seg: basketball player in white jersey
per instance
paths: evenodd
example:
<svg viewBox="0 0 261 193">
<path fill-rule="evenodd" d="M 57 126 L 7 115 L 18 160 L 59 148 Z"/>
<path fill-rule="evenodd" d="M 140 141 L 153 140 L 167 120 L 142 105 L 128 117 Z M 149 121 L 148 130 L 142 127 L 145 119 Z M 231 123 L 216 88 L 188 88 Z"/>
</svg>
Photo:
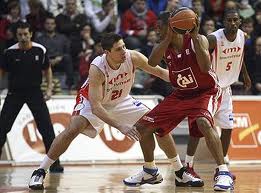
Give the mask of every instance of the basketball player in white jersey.
<svg viewBox="0 0 261 193">
<path fill-rule="evenodd" d="M 243 31 L 239 29 L 240 23 L 241 23 L 238 11 L 234 9 L 228 9 L 224 14 L 224 28 L 218 30 L 208 35 L 209 47 L 210 52 L 212 56 L 212 68 L 216 73 L 218 78 L 219 84 L 222 89 L 222 97 L 221 101 L 220 106 L 214 117 L 215 125 L 221 127 L 221 140 L 223 148 L 224 160 L 227 154 L 231 138 L 231 135 L 233 127 L 233 117 L 232 94 L 230 86 L 238 80 L 240 72 L 241 70 L 243 77 L 244 81 L 244 85 L 246 89 L 250 89 L 251 85 L 251 81 L 248 74 L 244 61 L 244 47 L 246 35 Z M 185 162 L 187 169 L 197 177 L 199 177 L 195 172 L 193 168 L 193 160 L 196 149 L 200 138 L 190 135 Z M 236 176 L 232 175 L 234 181 Z"/>
<path fill-rule="evenodd" d="M 56 137 L 51 147 L 39 168 L 33 172 L 29 185 L 30 189 L 43 189 L 43 181 L 46 175 L 46 171 L 55 160 L 63 153 L 64 153 L 72 141 L 81 133 L 93 138 L 99 134 L 105 123 L 111 125 L 130 138 L 136 140 L 140 140 L 140 134 L 133 125 L 150 110 L 140 102 L 134 99 L 129 95 L 134 79 L 135 69 L 139 68 L 145 71 L 163 79 L 169 81 L 168 71 L 159 67 L 152 67 L 148 65 L 147 58 L 139 52 L 132 50 L 127 50 L 121 36 L 113 33 L 109 33 L 104 36 L 101 42 L 102 46 L 106 53 L 97 57 L 92 61 L 89 73 L 89 77 L 82 86 L 76 99 L 76 103 L 73 114 L 70 121 L 69 128 L 65 130 Z M 152 184 L 161 183 L 163 179 L 156 166 L 154 161 L 144 163 L 144 171 L 141 177 L 132 182 L 128 185 L 139 185 L 147 183 Z M 184 169 L 178 156 L 175 149 L 175 144 L 171 136 L 171 135 L 158 139 L 159 144 L 176 170 Z M 185 173 L 190 180 L 195 180 L 190 174 Z"/>
</svg>

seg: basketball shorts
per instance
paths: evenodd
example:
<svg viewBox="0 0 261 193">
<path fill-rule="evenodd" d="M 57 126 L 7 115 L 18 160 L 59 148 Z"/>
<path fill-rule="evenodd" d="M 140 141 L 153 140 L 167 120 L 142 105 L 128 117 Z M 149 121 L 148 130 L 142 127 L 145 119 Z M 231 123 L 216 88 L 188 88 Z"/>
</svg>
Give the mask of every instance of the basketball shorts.
<svg viewBox="0 0 261 193">
<path fill-rule="evenodd" d="M 220 106 L 214 116 L 214 122 L 215 126 L 218 126 L 223 129 L 232 129 L 233 127 L 233 111 L 232 96 L 232 92 L 230 86 L 229 87 L 223 88 L 222 89 L 222 97 L 221 101 Z"/>
<path fill-rule="evenodd" d="M 189 123 L 193 129 L 191 131 L 193 135 L 201 137 L 202 135 L 197 126 L 196 122 L 197 118 L 201 117 L 205 117 L 210 122 L 212 126 L 214 125 L 213 116 L 218 107 L 218 99 L 222 93 L 219 88 L 218 91 L 210 91 L 189 99 L 180 98 L 175 95 L 175 91 L 171 95 L 167 97 L 159 104 L 140 120 L 139 122 L 146 127 L 156 129 L 156 135 L 163 136 L 167 134 L 177 126 L 184 118 L 188 117 Z"/>
<path fill-rule="evenodd" d="M 142 117 L 150 110 L 149 108 L 139 101 L 133 98 L 129 95 L 124 100 L 113 106 L 107 107 L 109 106 L 104 106 L 104 107 L 113 118 L 117 120 L 121 123 L 123 124 L 127 124 L 132 126 Z M 76 100 L 76 104 L 74 108 L 73 115 L 80 115 L 86 118 L 90 123 L 95 130 L 96 132 L 90 135 L 89 131 L 86 130 L 86 131 L 82 133 L 91 137 L 95 137 L 101 132 L 104 127 L 105 122 L 92 113 L 90 103 L 84 96 L 80 95 L 78 95 Z"/>
</svg>

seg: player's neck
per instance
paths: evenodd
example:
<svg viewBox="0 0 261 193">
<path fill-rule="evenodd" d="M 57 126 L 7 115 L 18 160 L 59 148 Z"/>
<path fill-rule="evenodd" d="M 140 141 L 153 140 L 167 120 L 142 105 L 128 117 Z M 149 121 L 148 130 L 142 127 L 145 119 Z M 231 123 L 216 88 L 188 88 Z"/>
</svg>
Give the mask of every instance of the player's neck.
<svg viewBox="0 0 261 193">
<path fill-rule="evenodd" d="M 236 39 L 237 35 L 237 33 L 230 33 L 226 30 L 224 28 L 224 33 L 227 40 L 232 42 Z"/>
<path fill-rule="evenodd" d="M 22 43 L 20 42 L 18 43 L 19 49 L 23 50 L 27 50 L 31 49 L 32 45 L 32 42 L 31 41 L 27 43 Z"/>
<path fill-rule="evenodd" d="M 121 64 L 122 63 L 117 62 L 107 54 L 106 57 L 107 62 L 110 67 L 111 68 L 115 70 L 119 69 L 119 68 Z"/>
</svg>

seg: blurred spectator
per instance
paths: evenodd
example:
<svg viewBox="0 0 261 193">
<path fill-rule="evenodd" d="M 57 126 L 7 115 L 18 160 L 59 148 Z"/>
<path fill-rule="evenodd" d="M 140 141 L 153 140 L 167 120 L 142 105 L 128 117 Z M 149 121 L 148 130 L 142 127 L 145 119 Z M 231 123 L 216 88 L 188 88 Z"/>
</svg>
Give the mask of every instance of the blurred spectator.
<svg viewBox="0 0 261 193">
<path fill-rule="evenodd" d="M 0 27 L 1 25 L 0 32 L 0 42 L 2 42 L 6 40 L 7 38 L 7 28 L 8 28 L 14 32 L 18 21 L 21 21 L 20 14 L 20 7 L 18 2 L 16 1 L 10 1 L 7 6 L 8 12 L 6 16 L 2 16 L 0 20 Z M 11 26 L 10 28 L 8 27 Z"/>
<path fill-rule="evenodd" d="M 8 0 L 1 0 L 0 7 L 0 16 L 7 14 L 7 8 Z"/>
<path fill-rule="evenodd" d="M 68 2 L 67 0 L 50 0 L 50 2 L 49 11 L 55 16 L 56 16 L 64 12 L 66 9 Z M 83 13 L 83 9 L 82 5 L 81 0 L 75 0 L 75 9 L 76 9 L 78 13 Z"/>
<path fill-rule="evenodd" d="M 166 11 L 170 11 L 171 12 L 179 8 L 180 7 L 180 3 L 179 0 L 168 0 L 167 7 L 166 6 Z"/>
<path fill-rule="evenodd" d="M 249 58 L 250 60 L 248 65 L 250 66 L 249 69 L 250 67 L 249 71 L 251 72 L 251 76 L 253 84 L 253 93 L 259 95 L 261 94 L 261 59 L 261 36 L 260 36 L 256 38 L 255 43 L 254 52 L 251 52 L 254 54 L 250 57 Z"/>
<path fill-rule="evenodd" d="M 101 11 L 102 11 L 102 0 L 84 0 L 84 6 L 86 15 L 91 18 L 92 17 L 97 13 Z"/>
<path fill-rule="evenodd" d="M 146 57 L 149 57 L 154 46 L 157 42 L 157 40 L 158 40 L 156 31 L 153 29 L 154 30 L 150 30 L 148 33 L 147 38 L 147 42 L 145 46 L 144 45 L 141 51 Z"/>
<path fill-rule="evenodd" d="M 157 17 L 156 16 L 153 11 L 149 10 L 148 9 L 145 0 L 134 0 L 134 2 L 130 9 L 125 12 L 122 18 L 121 25 L 121 29 L 124 35 L 128 37 L 125 38 L 125 42 L 128 49 L 136 49 L 141 48 L 141 47 L 145 40 L 147 35 L 148 29 L 152 28 L 155 26 Z"/>
<path fill-rule="evenodd" d="M 37 34 L 41 32 L 44 30 L 44 23 L 46 18 L 50 13 L 45 10 L 42 4 L 39 0 L 28 0 L 29 8 L 30 8 L 30 12 L 26 17 L 27 22 L 29 23 L 34 34 L 35 35 L 36 33 L 36 36 L 40 34 Z"/>
<path fill-rule="evenodd" d="M 167 6 L 168 0 L 147 0 L 147 4 L 149 9 L 153 11 L 157 16 L 161 13 L 160 12 L 165 10 Z"/>
<path fill-rule="evenodd" d="M 201 25 L 200 30 L 200 34 L 202 34 L 206 36 L 214 31 L 215 31 L 215 23 L 214 19 L 213 19 L 209 17 L 205 17 Z"/>
<path fill-rule="evenodd" d="M 89 22 L 89 21 L 86 15 L 85 14 L 81 14 L 77 9 L 77 5 L 76 4 L 77 0 L 66 0 L 66 6 L 64 11 L 56 17 L 57 31 L 61 33 L 66 35 L 67 37 L 71 38 L 74 36 L 80 36 L 80 30 L 82 26 Z"/>
<path fill-rule="evenodd" d="M 95 33 L 95 37 L 98 37 L 104 33 L 113 32 L 117 33 L 118 31 L 119 33 L 120 22 L 119 18 L 115 12 L 115 5 L 114 0 L 102 0 L 102 10 L 96 14 L 91 18 L 94 29 L 97 33 Z"/>
<path fill-rule="evenodd" d="M 197 15 L 198 15 L 199 19 L 200 23 L 201 22 L 203 21 L 205 16 L 203 4 L 202 6 L 202 0 L 192 0 L 192 8 Z"/>
<path fill-rule="evenodd" d="M 253 38 L 254 25 L 254 21 L 251 17 L 249 18 L 244 19 L 243 18 L 241 27 L 242 31 L 244 31 L 246 33 L 248 38 L 247 38 L 245 46 L 246 45 L 248 47 L 253 45 L 253 41 L 254 37 Z"/>
<path fill-rule="evenodd" d="M 255 12 L 251 5 L 250 5 L 248 0 L 241 0 L 239 4 L 239 11 L 240 15 L 243 19 L 251 17 L 255 14 Z"/>
<path fill-rule="evenodd" d="M 75 37 L 71 43 L 71 53 L 73 60 L 74 61 L 76 65 L 76 66 L 77 71 L 79 67 L 78 63 L 82 56 L 92 55 L 93 47 L 95 43 L 93 39 L 92 40 L 91 30 L 91 26 L 88 24 L 86 24 L 82 29 L 80 33 L 80 37 Z"/>
<path fill-rule="evenodd" d="M 48 51 L 47 54 L 48 57 L 53 71 L 56 72 L 65 72 L 66 74 L 66 86 L 67 84 L 69 90 L 73 89 L 72 88 L 73 82 L 73 68 L 72 59 L 70 53 L 70 43 L 68 39 L 63 35 L 56 32 L 55 30 L 56 26 L 54 17 L 50 16 L 46 18 L 44 25 L 44 32 L 40 37 L 36 39 L 36 42 L 38 42 L 46 47 Z"/>
<path fill-rule="evenodd" d="M 255 25 L 254 34 L 255 37 L 260 36 L 261 36 L 261 1 L 260 3 L 256 4 L 255 11 L 255 19 L 254 17 L 255 21 Z"/>
<path fill-rule="evenodd" d="M 118 5 L 118 13 L 120 16 L 126 11 L 130 8 L 133 2 L 133 0 L 117 0 L 117 5 L 118 3 L 117 7 Z"/>
<path fill-rule="evenodd" d="M 180 5 L 183 7 L 187 7 L 191 8 L 192 6 L 192 0 L 180 0 Z"/>
<path fill-rule="evenodd" d="M 25 20 L 25 16 L 29 14 L 30 12 L 29 5 L 28 4 L 28 0 L 19 0 L 20 7 L 21 11 L 21 19 L 24 20 Z"/>
<path fill-rule="evenodd" d="M 221 20 L 222 20 L 222 16 L 224 11 L 225 4 L 225 0 L 205 0 L 204 2 L 204 6 L 206 13 L 209 17 L 211 17 L 217 22 Z"/>
<path fill-rule="evenodd" d="M 92 53 L 91 50 L 89 50 L 84 51 L 84 53 L 80 56 L 79 69 L 79 73 L 80 77 L 79 81 L 77 85 L 78 89 L 79 89 L 81 85 L 85 82 L 89 74 L 89 70 L 91 62 L 99 55 L 101 55 L 103 54 L 103 50 L 100 42 L 99 42 L 95 44 Z"/>
</svg>

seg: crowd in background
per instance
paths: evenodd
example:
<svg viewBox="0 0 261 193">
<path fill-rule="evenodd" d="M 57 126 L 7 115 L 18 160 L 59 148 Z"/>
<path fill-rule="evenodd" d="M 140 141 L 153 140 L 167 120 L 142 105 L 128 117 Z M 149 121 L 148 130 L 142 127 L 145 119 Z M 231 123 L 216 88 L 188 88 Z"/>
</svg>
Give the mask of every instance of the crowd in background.
<svg viewBox="0 0 261 193">
<path fill-rule="evenodd" d="M 5 49 L 16 43 L 15 28 L 19 21 L 26 21 L 30 24 L 33 31 L 33 41 L 42 44 L 47 48 L 48 54 L 54 75 L 54 94 L 74 94 L 87 77 L 90 63 L 95 57 L 103 53 L 100 43 L 100 37 L 107 32 L 114 32 L 119 33 L 123 36 L 127 49 L 135 49 L 141 52 L 148 57 L 154 45 L 158 41 L 157 26 L 157 17 L 161 11 L 172 11 L 182 6 L 190 7 L 198 14 L 200 21 L 200 33 L 206 35 L 222 27 L 222 18 L 225 9 L 238 8 L 242 21 L 241 28 L 248 36 L 245 48 L 245 62 L 252 80 L 253 85 L 251 91 L 244 91 L 242 82 L 239 81 L 232 86 L 234 94 L 250 94 L 261 95 L 261 0 L 141 0 L 0 0 L 0 53 L 2 54 Z M 149 76 L 141 71 L 137 71 L 135 83 L 132 90 L 132 94 L 157 94 L 167 96 L 171 92 L 172 88 L 169 84 L 162 81 L 157 78 Z M 1 89 L 5 89 L 4 80 L 1 80 Z M 163 61 L 161 66 L 166 67 Z"/>
</svg>

